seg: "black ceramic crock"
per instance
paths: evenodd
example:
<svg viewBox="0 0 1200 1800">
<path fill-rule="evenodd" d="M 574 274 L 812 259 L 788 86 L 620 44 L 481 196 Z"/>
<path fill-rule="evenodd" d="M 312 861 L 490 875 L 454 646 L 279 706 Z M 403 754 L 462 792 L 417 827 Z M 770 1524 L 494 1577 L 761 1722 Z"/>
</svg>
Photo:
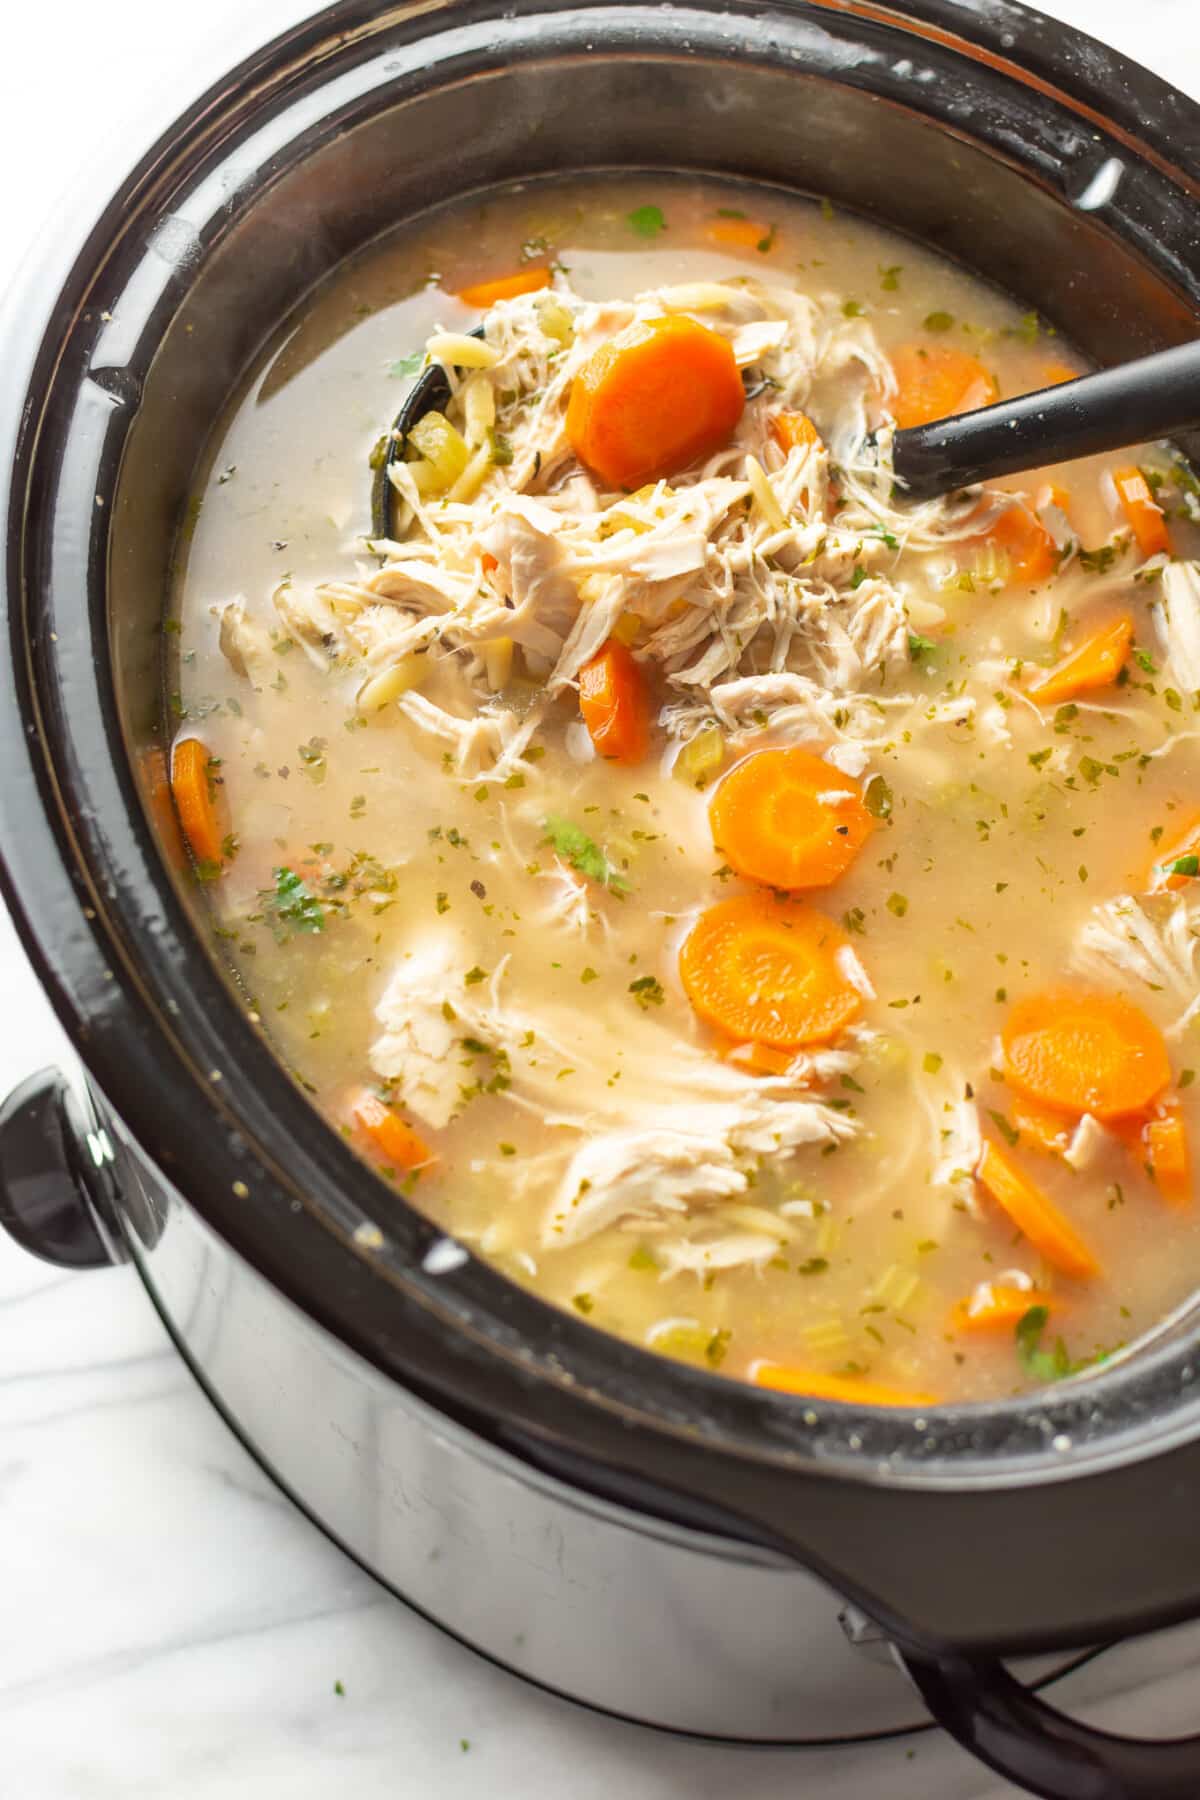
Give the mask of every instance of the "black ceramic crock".
<svg viewBox="0 0 1200 1800">
<path fill-rule="evenodd" d="M 1014 1682 L 999 1657 L 1082 1646 L 1200 1615 L 1200 1343 L 1189 1311 L 1112 1369 L 1030 1399 L 911 1416 L 772 1395 L 655 1357 L 547 1307 L 474 1258 L 442 1254 L 434 1229 L 366 1171 L 293 1086 L 217 961 L 163 793 L 163 601 L 190 479 L 222 403 L 269 332 L 342 258 L 437 197 L 577 167 L 716 170 L 815 192 L 921 238 L 1019 296 L 1101 365 L 1193 338 L 1200 309 L 1200 108 L 1099 44 L 1006 0 L 842 0 L 495 6 L 464 0 L 392 7 L 344 0 L 274 42 L 198 101 L 130 174 L 80 243 L 54 244 L 7 304 L 2 392 L 7 655 L 0 661 L 0 808 L 4 888 L 32 958 L 87 1072 L 82 1086 L 46 1075 L 11 1096 L 0 1118 L 0 1217 L 29 1248 L 74 1266 L 131 1255 L 181 1347 L 230 1418 L 309 1509 L 382 1574 L 388 1459 L 364 1427 L 312 1398 L 307 1461 L 304 1404 L 272 1346 L 317 1344 L 341 1395 L 401 1405 L 505 1476 L 656 1540 L 812 1575 L 895 1645 L 935 1716 L 996 1769 L 1058 1800 L 1200 1794 L 1200 1742 L 1136 1745 L 1072 1724 Z M 248 1353 L 227 1356 L 205 1323 L 236 1293 Z"/>
</svg>

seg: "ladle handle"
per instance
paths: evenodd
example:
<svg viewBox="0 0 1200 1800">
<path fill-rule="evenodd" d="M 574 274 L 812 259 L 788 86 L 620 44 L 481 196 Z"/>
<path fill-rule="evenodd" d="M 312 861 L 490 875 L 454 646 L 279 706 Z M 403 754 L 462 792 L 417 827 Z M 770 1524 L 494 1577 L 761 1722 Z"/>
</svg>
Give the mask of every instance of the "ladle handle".
<svg viewBox="0 0 1200 1800">
<path fill-rule="evenodd" d="M 1022 1686 L 998 1660 L 948 1656 L 927 1660 L 902 1651 L 900 1657 L 934 1719 L 971 1753 L 1024 1790 L 1045 1800 L 1195 1800 L 1200 1793 L 1200 1737 L 1153 1741 L 1118 1737 L 1068 1717 Z"/>
<path fill-rule="evenodd" d="M 906 495 L 924 499 L 1006 474 L 1038 468 L 1080 456 L 1110 452 L 1200 426 L 1200 340 L 972 412 L 895 432 L 892 465 Z"/>
</svg>

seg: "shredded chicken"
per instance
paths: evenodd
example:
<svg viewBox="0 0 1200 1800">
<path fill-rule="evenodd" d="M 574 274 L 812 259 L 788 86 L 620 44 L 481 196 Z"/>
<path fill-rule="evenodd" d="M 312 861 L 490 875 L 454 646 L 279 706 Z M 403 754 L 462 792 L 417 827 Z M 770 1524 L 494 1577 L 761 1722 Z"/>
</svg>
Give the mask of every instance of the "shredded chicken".
<svg viewBox="0 0 1200 1800">
<path fill-rule="evenodd" d="M 758 1078 L 708 1055 L 639 1012 L 620 1022 L 541 1005 L 535 1013 L 502 995 L 503 968 L 487 982 L 472 980 L 468 946 L 449 932 L 418 940 L 397 969 L 375 1011 L 383 1030 L 370 1049 L 371 1066 L 411 1112 L 435 1128 L 444 1127 L 482 1088 L 537 1114 L 562 1138 L 562 1172 L 542 1230 L 545 1244 L 578 1242 L 621 1220 L 690 1216 L 715 1202 L 747 1193 L 755 1162 L 784 1157 L 805 1146 L 837 1143 L 855 1134 L 856 1126 L 842 1112 L 799 1090 L 802 1079 L 844 1071 L 857 1060 L 851 1050 L 800 1055 L 783 1077 Z M 614 1068 L 622 1072 L 618 1092 L 611 1079 Z"/>
<path fill-rule="evenodd" d="M 1080 931 L 1072 963 L 1078 972 L 1107 985 L 1131 977 L 1156 993 L 1165 993 L 1181 1009 L 1167 1029 L 1167 1036 L 1179 1037 L 1200 1010 L 1200 903 L 1182 894 L 1136 898 L 1125 894 L 1097 905 Z"/>
<path fill-rule="evenodd" d="M 1191 560 L 1166 563 L 1161 574 L 1162 598 L 1155 608 L 1161 640 L 1170 671 L 1180 689 L 1188 693 L 1200 692 L 1200 564 Z"/>
</svg>

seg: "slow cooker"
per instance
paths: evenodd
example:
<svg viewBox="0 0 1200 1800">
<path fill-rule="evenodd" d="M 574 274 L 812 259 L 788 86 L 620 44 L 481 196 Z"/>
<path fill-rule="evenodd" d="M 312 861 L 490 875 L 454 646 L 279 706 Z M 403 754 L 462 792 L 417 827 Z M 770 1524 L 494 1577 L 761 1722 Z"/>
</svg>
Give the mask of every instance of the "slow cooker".
<svg viewBox="0 0 1200 1800">
<path fill-rule="evenodd" d="M 8 299 L 0 391 L 6 536 L 0 742 L 3 885 L 27 948 L 78 1053 L 79 1068 L 31 1077 L 0 1111 L 0 1219 L 27 1248 L 75 1269 L 130 1257 L 195 1376 L 278 1483 L 368 1570 L 465 1641 L 536 1682 L 631 1719 L 717 1737 L 798 1744 L 896 1730 L 931 1714 L 981 1757 L 1033 1793 L 1069 1800 L 1200 1794 L 1200 1739 L 1146 1745 L 1097 1733 L 1052 1710 L 1034 1685 L 1096 1644 L 1200 1615 L 1200 1336 L 1189 1306 L 1111 1367 L 1028 1398 L 911 1415 L 775 1395 L 657 1357 L 549 1307 L 446 1239 L 364 1166 L 299 1093 L 218 958 L 165 795 L 162 609 L 191 480 L 223 403 L 267 335 L 344 258 L 436 200 L 575 168 L 710 170 L 808 191 L 917 237 L 1023 299 L 1100 365 L 1189 340 L 1200 316 L 1200 107 L 1099 44 L 1008 0 L 684 0 L 680 4 L 341 0 L 273 42 L 198 100 L 130 173 L 81 241 L 57 241 Z"/>
</svg>

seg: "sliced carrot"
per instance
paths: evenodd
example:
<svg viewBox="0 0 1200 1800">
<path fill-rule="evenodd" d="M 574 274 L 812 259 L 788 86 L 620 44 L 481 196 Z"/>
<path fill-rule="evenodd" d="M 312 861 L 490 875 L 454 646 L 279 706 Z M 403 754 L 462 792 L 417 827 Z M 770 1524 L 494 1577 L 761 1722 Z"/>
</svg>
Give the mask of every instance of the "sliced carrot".
<svg viewBox="0 0 1200 1800">
<path fill-rule="evenodd" d="M 911 345 L 897 350 L 891 359 L 898 390 L 889 403 L 894 419 L 904 429 L 993 404 L 1000 396 L 994 379 L 978 359 L 966 351 L 946 345 L 927 346 Z"/>
<path fill-rule="evenodd" d="M 1044 386 L 1051 386 L 1074 380 L 1079 378 L 1080 372 L 1061 361 L 1051 361 L 1044 365 L 1041 372 L 1041 381 Z"/>
<path fill-rule="evenodd" d="M 1144 1113 L 1119 1120 L 1111 1128 L 1149 1173 L 1165 1199 L 1175 1206 L 1190 1204 L 1193 1196 L 1190 1151 L 1187 1132 L 1178 1098 L 1170 1095 Z"/>
<path fill-rule="evenodd" d="M 753 1379 L 756 1385 L 772 1390 L 855 1405 L 922 1408 L 938 1404 L 937 1398 L 931 1394 L 901 1390 L 857 1376 L 841 1376 L 793 1366 L 761 1362 L 753 1368 Z"/>
<path fill-rule="evenodd" d="M 615 636 L 607 640 L 600 652 L 581 668 L 579 676 L 580 711 L 599 756 L 629 765 L 645 758 L 650 738 L 650 706 L 643 674 L 627 645 Z"/>
<path fill-rule="evenodd" d="M 211 757 L 207 748 L 199 739 L 192 737 L 177 741 L 173 747 L 171 766 L 171 789 L 180 823 L 191 850 L 198 862 L 220 866 L 224 861 L 223 839 L 210 782 Z"/>
<path fill-rule="evenodd" d="M 465 304 L 472 307 L 487 310 L 499 301 L 540 290 L 550 285 L 553 274 L 548 266 L 534 265 L 505 276 L 467 286 L 458 291 L 458 298 Z"/>
<path fill-rule="evenodd" d="M 1058 561 L 1058 548 L 1052 536 L 1043 523 L 1021 500 L 1008 507 L 987 533 L 987 541 L 1008 556 L 1012 581 L 1031 586 L 1046 580 L 1055 573 Z"/>
<path fill-rule="evenodd" d="M 720 903 L 703 912 L 680 949 L 680 973 L 687 996 L 700 1016 L 736 1038 L 753 1040 L 784 1049 L 829 1041 L 859 1014 L 863 1002 L 844 965 L 854 953 L 845 934 L 831 919 L 800 902 L 761 894 L 747 894 Z"/>
<path fill-rule="evenodd" d="M 785 455 L 794 448 L 822 447 L 822 438 L 811 420 L 805 413 L 798 411 L 784 411 L 774 414 L 770 422 L 770 429 L 775 440 Z"/>
<path fill-rule="evenodd" d="M 992 1141 L 986 1140 L 976 1173 L 977 1178 L 1022 1234 L 1052 1266 L 1071 1277 L 1083 1280 L 1101 1275 L 1100 1266 L 1087 1244 L 1049 1198 Z"/>
<path fill-rule="evenodd" d="M 1026 1095 L 1014 1094 L 1009 1110 L 1011 1121 L 1019 1134 L 1021 1144 L 1052 1155 L 1061 1155 L 1070 1145 L 1077 1119 L 1070 1115 L 1054 1111 Z"/>
<path fill-rule="evenodd" d="M 772 238 L 772 226 L 750 217 L 716 217 L 706 226 L 706 234 L 710 241 L 722 246 L 757 250 L 764 246 L 769 246 Z"/>
<path fill-rule="evenodd" d="M 679 470 L 725 443 L 741 416 L 746 397 L 730 341 L 681 314 L 635 323 L 600 347 L 572 382 L 565 428 L 574 453 L 610 487 L 631 489 Z"/>
<path fill-rule="evenodd" d="M 1153 1179 L 1163 1197 L 1174 1206 L 1189 1205 L 1193 1198 L 1191 1162 L 1186 1128 L 1178 1103 L 1165 1105 L 1159 1115 L 1148 1121 L 1143 1134 L 1147 1162 Z"/>
<path fill-rule="evenodd" d="M 1159 845 L 1154 859 L 1144 877 L 1143 886 L 1146 892 L 1153 893 L 1182 888 L 1200 872 L 1200 813 L 1192 815 L 1183 831 L 1164 852 Z M 1181 863 L 1184 867 L 1176 869 L 1176 865 Z"/>
<path fill-rule="evenodd" d="M 783 891 L 825 886 L 835 881 L 850 867 L 875 826 L 864 803 L 860 784 L 802 748 L 771 748 L 756 752 L 738 762 L 719 784 L 708 809 L 715 846 L 738 873 Z"/>
<path fill-rule="evenodd" d="M 1121 996 L 1062 988 L 1032 995 L 1012 1008 L 1002 1033 L 1008 1081 L 1014 1088 L 1052 1109 L 1080 1116 L 1086 1112 L 1103 1121 L 1144 1110 L 1167 1086 L 1171 1077 L 1168 1054 L 1160 1032 L 1147 1016 Z"/>
<path fill-rule="evenodd" d="M 774 1047 L 768 1044 L 751 1041 L 734 1045 L 725 1055 L 725 1060 L 754 1073 L 766 1076 L 781 1076 L 787 1074 L 794 1059 L 792 1052 Z"/>
<path fill-rule="evenodd" d="M 1112 478 L 1118 499 L 1142 556 L 1147 558 L 1170 550 L 1171 544 L 1162 509 L 1155 501 L 1148 482 L 1139 468 L 1132 466 L 1113 471 Z"/>
<path fill-rule="evenodd" d="M 1133 637 L 1133 620 L 1127 615 L 1122 615 L 1088 636 L 1057 665 L 1031 684 L 1027 692 L 1040 705 L 1057 705 L 1079 694 L 1099 689 L 1112 684 L 1126 663 Z"/>
<path fill-rule="evenodd" d="M 392 1108 L 367 1090 L 362 1090 L 354 1099 L 351 1106 L 352 1117 L 389 1164 L 406 1172 L 425 1166 L 436 1160 L 433 1153 L 411 1126 Z"/>
<path fill-rule="evenodd" d="M 988 1282 L 980 1284 L 973 1294 L 957 1303 L 951 1312 L 951 1328 L 959 1331 L 982 1332 L 1014 1328 L 1032 1305 L 1049 1309 L 1056 1304 L 1055 1297 L 1046 1292 L 1009 1284 Z"/>
</svg>

